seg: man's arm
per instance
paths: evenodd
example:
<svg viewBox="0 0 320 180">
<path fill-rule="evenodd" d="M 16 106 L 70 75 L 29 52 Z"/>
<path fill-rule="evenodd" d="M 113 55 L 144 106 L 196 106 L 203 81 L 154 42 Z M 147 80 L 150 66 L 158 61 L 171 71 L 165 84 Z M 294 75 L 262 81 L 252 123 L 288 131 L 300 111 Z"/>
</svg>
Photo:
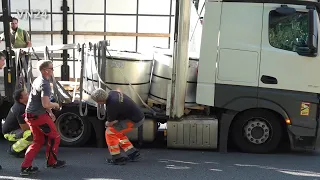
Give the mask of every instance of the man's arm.
<svg viewBox="0 0 320 180">
<path fill-rule="evenodd" d="M 118 115 L 116 107 L 115 108 L 114 104 L 109 104 L 107 110 L 107 120 L 105 124 L 105 126 L 109 127 L 114 125 L 114 124 L 118 122 L 118 120 L 116 120 Z"/>
<path fill-rule="evenodd" d="M 53 121 L 57 120 L 56 119 L 56 118 L 51 109 L 46 109 L 46 110 Z"/>
<path fill-rule="evenodd" d="M 52 111 L 52 110 L 47 108 L 46 110 L 49 114 L 53 114 Z"/>
<path fill-rule="evenodd" d="M 29 33 L 25 30 L 23 30 L 25 39 L 26 44 L 27 42 L 27 47 L 31 47 L 32 46 L 30 37 Z"/>
<path fill-rule="evenodd" d="M 24 131 L 31 129 L 30 128 L 28 124 L 24 123 L 25 124 L 19 124 L 20 128 Z"/>
<path fill-rule="evenodd" d="M 44 83 L 43 85 L 42 83 L 41 92 L 41 96 L 42 106 L 46 109 L 51 109 L 53 108 L 57 109 L 59 108 L 59 104 L 57 103 L 52 103 L 49 98 L 51 94 L 51 88 L 49 84 L 48 83 Z"/>
<path fill-rule="evenodd" d="M 25 110 L 26 109 L 20 109 L 19 113 L 14 113 L 20 127 L 23 131 L 29 130 L 30 129 L 29 125 L 25 122 L 23 115 L 23 114 Z"/>
</svg>

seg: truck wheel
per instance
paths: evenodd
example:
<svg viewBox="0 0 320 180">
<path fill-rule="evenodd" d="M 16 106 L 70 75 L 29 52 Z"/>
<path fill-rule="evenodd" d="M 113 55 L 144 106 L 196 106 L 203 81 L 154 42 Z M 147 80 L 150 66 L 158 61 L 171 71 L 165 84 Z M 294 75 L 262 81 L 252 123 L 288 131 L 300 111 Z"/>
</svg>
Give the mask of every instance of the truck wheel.
<svg viewBox="0 0 320 180">
<path fill-rule="evenodd" d="M 274 151 L 278 146 L 282 136 L 282 130 L 280 121 L 279 117 L 272 112 L 267 110 L 254 110 L 245 112 L 237 117 L 232 127 L 232 136 L 235 143 L 242 151 L 250 153 L 268 153 Z"/>
<path fill-rule="evenodd" d="M 61 140 L 60 144 L 63 146 L 72 146 L 70 147 L 80 146 L 84 145 L 89 139 L 91 135 L 91 133 L 92 127 L 90 122 L 83 117 L 80 117 L 77 113 L 69 112 L 62 112 L 57 118 L 55 123 L 61 138 Z"/>
</svg>

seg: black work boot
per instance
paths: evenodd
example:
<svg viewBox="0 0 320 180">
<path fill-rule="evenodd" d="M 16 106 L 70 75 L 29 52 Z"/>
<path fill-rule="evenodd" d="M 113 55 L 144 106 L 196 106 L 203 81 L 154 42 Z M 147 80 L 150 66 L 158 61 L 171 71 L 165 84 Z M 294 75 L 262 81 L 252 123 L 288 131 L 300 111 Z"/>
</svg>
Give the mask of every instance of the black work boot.
<svg viewBox="0 0 320 180">
<path fill-rule="evenodd" d="M 107 159 L 107 161 L 109 164 L 118 165 L 125 165 L 127 163 L 128 159 L 125 157 L 121 157 L 119 158 L 113 159 L 115 158 L 111 159 Z"/>
<path fill-rule="evenodd" d="M 37 173 L 38 171 L 38 167 L 31 167 L 33 166 L 26 168 L 21 168 L 20 176 L 21 175 L 22 176 L 26 176 Z"/>
<path fill-rule="evenodd" d="M 132 153 L 128 155 L 129 160 L 133 162 L 133 161 L 137 161 L 137 160 L 141 159 L 140 152 L 137 150 Z"/>
<path fill-rule="evenodd" d="M 24 158 L 25 156 L 26 149 L 20 152 L 15 152 L 12 148 L 12 146 L 8 151 L 9 154 L 17 158 Z"/>
<path fill-rule="evenodd" d="M 65 166 L 66 164 L 66 162 L 65 161 L 57 160 L 57 162 L 55 164 L 51 165 L 47 165 L 47 168 L 61 168 Z"/>
<path fill-rule="evenodd" d="M 9 154 L 17 158 L 24 158 L 25 156 L 26 155 L 22 152 L 13 152 L 9 151 Z"/>
</svg>

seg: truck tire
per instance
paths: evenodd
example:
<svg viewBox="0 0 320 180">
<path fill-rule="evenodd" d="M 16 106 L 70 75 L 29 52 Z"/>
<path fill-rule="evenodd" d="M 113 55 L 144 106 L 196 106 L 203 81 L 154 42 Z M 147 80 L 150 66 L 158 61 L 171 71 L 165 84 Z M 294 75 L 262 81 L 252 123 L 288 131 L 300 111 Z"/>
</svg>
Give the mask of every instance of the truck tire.
<svg viewBox="0 0 320 180">
<path fill-rule="evenodd" d="M 65 110 L 58 113 L 60 114 L 56 117 L 55 125 L 56 123 L 57 131 L 59 132 L 61 139 L 60 145 L 63 146 L 72 147 L 76 147 L 83 146 L 89 139 L 91 135 L 92 127 L 91 123 L 85 118 L 87 117 L 81 117 L 77 111 L 73 109 L 71 111 L 69 108 Z"/>
<path fill-rule="evenodd" d="M 232 126 L 232 135 L 234 143 L 239 147 L 241 151 L 251 153 L 269 153 L 275 150 L 278 146 L 282 137 L 281 119 L 274 113 L 270 111 L 262 109 L 263 110 L 253 110 L 247 111 L 243 113 L 236 117 L 235 121 Z"/>
</svg>

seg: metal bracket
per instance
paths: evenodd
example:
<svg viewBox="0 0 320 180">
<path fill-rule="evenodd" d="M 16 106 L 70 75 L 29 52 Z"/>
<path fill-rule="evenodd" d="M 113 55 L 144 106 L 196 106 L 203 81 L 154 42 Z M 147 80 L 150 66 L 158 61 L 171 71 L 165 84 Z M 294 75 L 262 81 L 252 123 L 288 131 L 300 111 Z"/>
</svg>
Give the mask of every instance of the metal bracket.
<svg viewBox="0 0 320 180">
<path fill-rule="evenodd" d="M 63 5 L 62 7 L 61 5 L 60 10 L 63 11 L 65 10 Z M 70 11 L 70 10 L 69 6 L 66 6 L 66 11 Z"/>
</svg>

